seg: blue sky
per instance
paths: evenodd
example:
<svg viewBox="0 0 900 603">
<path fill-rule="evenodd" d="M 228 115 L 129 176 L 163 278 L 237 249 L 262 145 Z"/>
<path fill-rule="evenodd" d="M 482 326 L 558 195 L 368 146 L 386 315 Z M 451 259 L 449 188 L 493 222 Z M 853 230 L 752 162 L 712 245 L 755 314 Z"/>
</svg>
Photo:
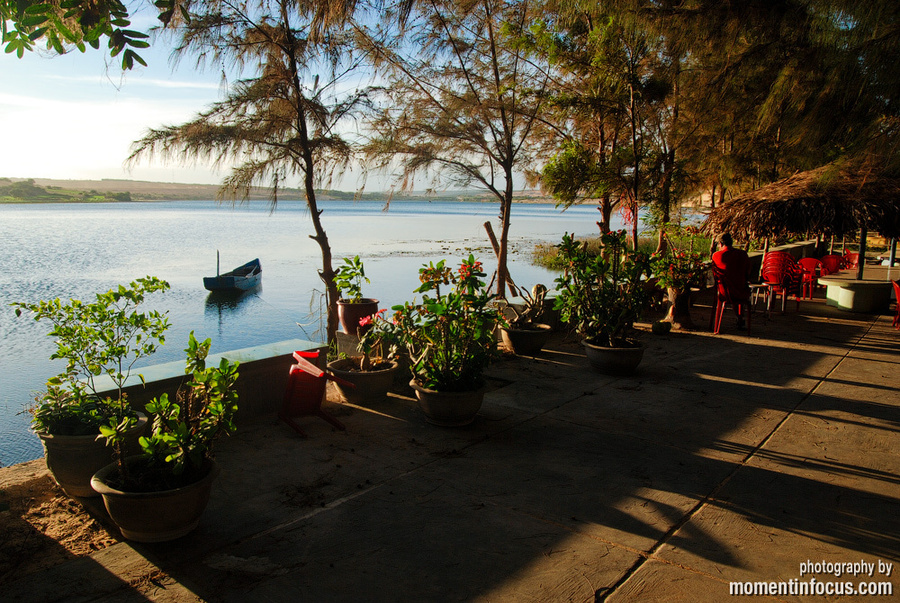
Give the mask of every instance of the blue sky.
<svg viewBox="0 0 900 603">
<path fill-rule="evenodd" d="M 196 71 L 190 61 L 183 61 L 177 71 L 172 71 L 168 58 L 171 44 L 159 39 L 152 47 L 141 53 L 148 65 L 122 74 L 117 61 L 101 50 L 55 56 L 44 51 L 30 53 L 19 59 L 13 54 L 0 54 L 0 130 L 3 142 L 0 146 L 0 176 L 72 179 L 124 178 L 170 182 L 217 183 L 222 176 L 202 165 L 192 168 L 144 161 L 129 173 L 123 167 L 131 143 L 142 135 L 147 128 L 182 122 L 220 97 L 220 77 L 218 73 Z"/>
<path fill-rule="evenodd" d="M 140 53 L 149 65 L 123 73 L 116 58 L 110 58 L 104 48 L 58 56 L 45 50 L 29 53 L 20 59 L 13 54 L 0 54 L 0 177 L 98 180 L 105 178 L 187 183 L 218 184 L 226 174 L 207 165 L 187 166 L 146 159 L 128 171 L 123 166 L 132 142 L 140 138 L 148 128 L 182 123 L 221 97 L 221 71 L 198 71 L 190 57 L 184 58 L 174 72 L 169 59 L 172 41 L 161 37 Z M 148 31 L 154 17 L 145 8 L 133 20 L 134 29 Z M 352 174 L 331 187 L 354 191 L 360 184 Z M 373 190 L 374 179 L 370 179 L 368 190 Z"/>
</svg>

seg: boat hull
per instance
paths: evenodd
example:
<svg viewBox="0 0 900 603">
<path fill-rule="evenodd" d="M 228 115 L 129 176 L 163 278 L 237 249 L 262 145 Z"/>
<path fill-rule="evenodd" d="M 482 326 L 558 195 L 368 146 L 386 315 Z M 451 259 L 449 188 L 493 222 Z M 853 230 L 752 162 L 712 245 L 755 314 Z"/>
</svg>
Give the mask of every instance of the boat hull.
<svg viewBox="0 0 900 603">
<path fill-rule="evenodd" d="M 261 282 L 261 266 L 257 258 L 227 273 L 212 277 L 203 277 L 204 289 L 211 291 L 246 291 L 257 287 Z"/>
</svg>

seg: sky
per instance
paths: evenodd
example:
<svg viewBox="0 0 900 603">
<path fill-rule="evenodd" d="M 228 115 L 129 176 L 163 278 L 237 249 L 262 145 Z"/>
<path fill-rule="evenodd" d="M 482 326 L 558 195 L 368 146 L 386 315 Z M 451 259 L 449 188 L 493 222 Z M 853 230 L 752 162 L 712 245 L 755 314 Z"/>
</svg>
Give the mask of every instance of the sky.
<svg viewBox="0 0 900 603">
<path fill-rule="evenodd" d="M 222 97 L 220 71 L 197 71 L 191 58 L 184 58 L 174 72 L 169 59 L 172 42 L 158 38 L 149 49 L 138 52 L 149 63 L 146 68 L 136 64 L 133 70 L 123 73 L 116 58 L 110 58 L 103 48 L 57 56 L 46 51 L 27 53 L 20 59 L 13 54 L 0 53 L 0 177 L 68 179 L 127 179 L 164 182 L 218 184 L 226 173 L 204 165 L 186 166 L 145 159 L 128 171 L 124 166 L 132 142 L 142 137 L 147 129 L 183 123 Z M 133 17 L 134 29 L 148 30 L 153 16 L 144 12 Z M 351 175 L 332 188 L 355 190 L 359 185 Z"/>
</svg>

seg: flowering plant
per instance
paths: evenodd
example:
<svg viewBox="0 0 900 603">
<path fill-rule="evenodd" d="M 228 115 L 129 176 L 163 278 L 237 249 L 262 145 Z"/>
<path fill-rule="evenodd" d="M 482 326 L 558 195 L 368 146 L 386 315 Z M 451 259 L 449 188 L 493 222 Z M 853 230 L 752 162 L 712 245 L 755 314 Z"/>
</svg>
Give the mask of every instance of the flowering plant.
<svg viewBox="0 0 900 603">
<path fill-rule="evenodd" d="M 363 355 L 360 361 L 360 370 L 367 371 L 378 365 L 378 360 L 384 360 L 398 357 L 400 342 L 398 336 L 398 330 L 395 321 L 390 321 L 385 318 L 386 309 L 381 309 L 377 313 L 362 318 L 359 322 L 360 341 L 357 348 Z"/>
<path fill-rule="evenodd" d="M 627 250 L 625 231 L 618 231 L 601 235 L 602 252 L 595 256 L 588 253 L 584 244 L 578 242 L 567 233 L 557 248 L 565 266 L 564 274 L 556 280 L 558 292 L 556 308 L 561 310 L 561 317 L 570 324 L 584 337 L 594 344 L 621 348 L 625 343 L 625 333 L 641 315 L 649 300 L 649 295 L 643 279 L 650 271 L 647 255 Z"/>
<path fill-rule="evenodd" d="M 670 247 L 664 253 L 652 255 L 650 259 L 654 275 L 660 286 L 681 291 L 685 291 L 694 286 L 698 285 L 704 276 L 707 269 L 706 263 L 701 253 L 680 251 Z"/>
<path fill-rule="evenodd" d="M 399 341 L 409 353 L 411 370 L 416 381 L 421 387 L 443 391 L 468 391 L 479 388 L 483 383 L 483 372 L 497 352 L 496 327 L 503 322 L 502 312 L 491 304 L 495 296 L 488 293 L 484 288 L 482 265 L 471 254 L 455 272 L 442 261 L 423 266 L 419 271 L 421 284 L 415 292 L 424 294 L 421 303 L 408 302 L 394 307 L 393 325 Z M 442 292 L 442 286 L 450 288 Z"/>
</svg>

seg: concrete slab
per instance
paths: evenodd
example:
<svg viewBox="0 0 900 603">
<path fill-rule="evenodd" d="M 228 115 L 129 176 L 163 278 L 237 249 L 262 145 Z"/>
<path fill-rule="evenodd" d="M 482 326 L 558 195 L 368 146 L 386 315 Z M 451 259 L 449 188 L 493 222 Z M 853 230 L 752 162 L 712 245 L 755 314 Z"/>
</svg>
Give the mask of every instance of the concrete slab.
<svg viewBox="0 0 900 603">
<path fill-rule="evenodd" d="M 301 418 L 307 440 L 270 415 L 248 420 L 220 449 L 221 475 L 199 529 L 177 542 L 152 545 L 121 544 L 1 587 L 2 600 L 163 601 L 450 601 L 720 601 L 728 597 L 729 581 L 797 580 L 802 561 L 900 561 L 900 460 L 894 444 L 898 427 L 896 332 L 883 317 L 846 316 L 818 301 L 753 325 L 753 334 L 674 333 L 661 338 L 644 333 L 647 349 L 641 371 L 629 378 L 613 378 L 590 371 L 577 343 L 558 338 L 538 357 L 501 360 L 489 372 L 491 390 L 475 423 L 459 430 L 427 425 L 405 385 L 397 387 L 386 400 L 366 408 L 327 402 L 324 408 L 348 427 L 342 432 L 318 418 Z M 698 325 L 709 315 L 698 305 Z"/>
</svg>

